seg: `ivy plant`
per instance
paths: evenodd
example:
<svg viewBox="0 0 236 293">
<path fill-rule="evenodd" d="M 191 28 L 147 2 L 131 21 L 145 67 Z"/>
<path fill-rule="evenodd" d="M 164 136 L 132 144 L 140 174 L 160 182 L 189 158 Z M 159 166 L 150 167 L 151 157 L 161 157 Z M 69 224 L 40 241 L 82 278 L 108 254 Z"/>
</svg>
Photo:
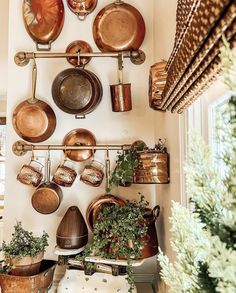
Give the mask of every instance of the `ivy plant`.
<svg viewBox="0 0 236 293">
<path fill-rule="evenodd" d="M 14 227 L 14 231 L 12 235 L 12 239 L 8 245 L 4 240 L 0 249 L 4 254 L 5 258 L 14 257 L 21 259 L 22 258 L 26 256 L 29 256 L 34 257 L 40 252 L 45 251 L 46 246 L 48 246 L 48 234 L 44 231 L 42 235 L 43 236 L 38 237 L 34 236 L 32 232 L 27 231 L 23 229 L 22 224 L 19 220 Z"/>
</svg>

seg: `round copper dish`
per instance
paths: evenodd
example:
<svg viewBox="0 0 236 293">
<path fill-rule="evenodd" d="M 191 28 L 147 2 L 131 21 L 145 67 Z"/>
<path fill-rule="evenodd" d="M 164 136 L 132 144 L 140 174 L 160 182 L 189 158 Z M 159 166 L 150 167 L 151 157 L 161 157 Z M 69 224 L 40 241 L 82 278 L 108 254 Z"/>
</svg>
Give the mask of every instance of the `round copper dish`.
<svg viewBox="0 0 236 293">
<path fill-rule="evenodd" d="M 80 40 L 77 40 L 71 43 L 70 43 L 66 49 L 66 53 L 79 53 L 77 52 L 84 53 L 92 53 L 92 49 L 88 43 L 84 41 Z M 80 62 L 78 65 L 78 57 L 68 57 L 67 60 L 70 64 L 76 67 L 83 67 L 90 62 L 91 58 L 87 57 L 80 58 Z"/>
<path fill-rule="evenodd" d="M 70 10 L 78 16 L 79 20 L 85 20 L 86 16 L 92 12 L 96 7 L 97 3 L 97 0 L 67 0 L 67 3 Z"/>
<path fill-rule="evenodd" d="M 81 128 L 77 129 L 75 129 L 68 133 L 64 139 L 63 144 L 63 145 L 76 146 L 96 145 L 96 140 L 93 134 L 89 131 L 85 129 Z M 92 157 L 94 152 L 94 151 L 84 149 L 86 150 L 67 150 L 65 151 L 65 155 L 72 160 L 80 162 L 88 159 Z"/>
<path fill-rule="evenodd" d="M 101 209 L 107 206 L 116 205 L 118 205 L 125 206 L 126 204 L 124 200 L 120 198 L 110 194 L 106 194 L 94 200 L 88 207 L 86 213 L 86 217 L 87 223 L 89 226 L 91 230 L 92 230 Z"/>
<path fill-rule="evenodd" d="M 142 43 L 144 39 L 145 35 L 145 24 L 142 16 L 138 10 L 133 6 L 118 0 L 118 1 L 106 6 L 99 12 L 94 21 L 93 26 L 93 36 L 95 41 L 97 45 L 100 50 L 106 52 L 111 51 L 134 50 L 138 50 Z"/>
<path fill-rule="evenodd" d="M 50 50 L 50 45 L 59 35 L 62 29 L 64 22 L 64 6 L 62 0 L 23 0 L 23 17 L 25 26 L 27 31 L 31 38 L 35 41 L 37 45 L 38 50 L 38 44 L 48 45 L 48 49 L 47 47 L 46 50 Z"/>
<path fill-rule="evenodd" d="M 80 116 L 87 114 L 91 112 L 97 107 L 101 100 L 103 92 L 101 83 L 97 76 L 93 73 L 87 70 L 78 68 L 71 68 L 65 70 L 58 74 L 54 80 L 52 87 L 52 93 L 53 99 L 57 106 L 63 111 L 70 114 L 74 114 Z"/>
</svg>

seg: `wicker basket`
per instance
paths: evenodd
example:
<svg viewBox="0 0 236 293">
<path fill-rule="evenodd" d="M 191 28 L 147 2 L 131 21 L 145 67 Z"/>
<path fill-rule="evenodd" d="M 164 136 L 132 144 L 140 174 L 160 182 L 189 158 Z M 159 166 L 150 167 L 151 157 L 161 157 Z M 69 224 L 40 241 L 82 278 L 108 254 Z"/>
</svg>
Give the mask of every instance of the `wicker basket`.
<svg viewBox="0 0 236 293">
<path fill-rule="evenodd" d="M 54 272 L 56 264 L 56 261 L 50 260 L 42 260 L 39 274 L 31 276 L 19 276 L 3 274 L 0 274 L 0 282 L 2 293 L 47 293 L 50 288 L 52 284 Z"/>
</svg>

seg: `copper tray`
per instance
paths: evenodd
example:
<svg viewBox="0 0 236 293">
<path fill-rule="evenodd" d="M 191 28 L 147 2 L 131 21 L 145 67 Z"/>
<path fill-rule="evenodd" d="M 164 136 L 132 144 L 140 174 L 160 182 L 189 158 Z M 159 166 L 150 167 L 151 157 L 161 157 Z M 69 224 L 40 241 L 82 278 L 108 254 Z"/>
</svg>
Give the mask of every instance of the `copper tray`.
<svg viewBox="0 0 236 293">
<path fill-rule="evenodd" d="M 70 10 L 78 16 L 79 20 L 85 20 L 86 16 L 89 14 L 96 8 L 97 4 L 97 0 L 67 0 L 67 3 Z"/>
<path fill-rule="evenodd" d="M 62 0 L 23 0 L 23 17 L 25 26 L 27 31 L 30 36 L 36 43 L 37 50 L 51 50 L 51 44 L 59 35 L 62 29 L 64 22 L 64 6 Z M 39 43 L 41 45 L 47 45 L 47 47 L 39 47 Z"/>
<path fill-rule="evenodd" d="M 138 50 L 142 43 L 144 39 L 145 35 L 145 25 L 144 20 L 142 16 L 138 10 L 134 7 L 121 1 L 117 1 L 113 3 L 104 7 L 98 14 L 95 19 L 93 25 L 93 36 L 95 41 L 97 45 L 100 50 L 106 52 L 111 51 L 134 50 Z"/>
<path fill-rule="evenodd" d="M 102 208 L 107 207 L 105 206 L 116 205 L 125 206 L 126 204 L 124 200 L 120 198 L 110 194 L 106 194 L 94 200 L 88 207 L 86 213 L 86 219 L 90 229 L 93 230 L 93 227 Z"/>
<path fill-rule="evenodd" d="M 92 145 L 96 145 L 96 140 L 93 134 L 89 131 L 85 129 L 81 128 L 77 129 L 75 129 L 68 133 L 64 139 L 63 144 L 64 145 L 81 146 Z M 80 161 L 84 161 L 92 157 L 94 153 L 94 151 L 84 149 L 86 150 L 67 150 L 65 151 L 65 155 L 72 160 L 80 162 Z"/>
</svg>

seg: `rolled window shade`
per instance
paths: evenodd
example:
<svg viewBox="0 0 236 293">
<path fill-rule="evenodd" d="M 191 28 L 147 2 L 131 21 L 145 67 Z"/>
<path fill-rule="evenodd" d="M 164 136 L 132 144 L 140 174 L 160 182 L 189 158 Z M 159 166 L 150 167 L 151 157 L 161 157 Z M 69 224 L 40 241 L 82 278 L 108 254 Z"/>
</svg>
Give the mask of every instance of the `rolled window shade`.
<svg viewBox="0 0 236 293">
<path fill-rule="evenodd" d="M 221 70 L 220 53 L 220 49 L 223 45 L 222 36 L 224 35 L 229 43 L 234 47 L 236 38 L 236 0 L 179 0 L 177 8 L 177 25 L 174 48 L 170 57 L 163 71 L 166 73 L 166 82 L 161 91 L 158 92 L 158 103 L 154 103 L 155 97 L 154 93 L 150 93 L 150 105 L 153 109 L 165 111 L 169 110 L 173 112 L 181 113 L 195 101 L 212 83 L 217 77 Z M 155 83 L 158 83 L 159 79 L 163 77 L 163 73 L 160 77 L 156 74 Z M 154 64 L 152 71 L 156 68 Z"/>
</svg>

